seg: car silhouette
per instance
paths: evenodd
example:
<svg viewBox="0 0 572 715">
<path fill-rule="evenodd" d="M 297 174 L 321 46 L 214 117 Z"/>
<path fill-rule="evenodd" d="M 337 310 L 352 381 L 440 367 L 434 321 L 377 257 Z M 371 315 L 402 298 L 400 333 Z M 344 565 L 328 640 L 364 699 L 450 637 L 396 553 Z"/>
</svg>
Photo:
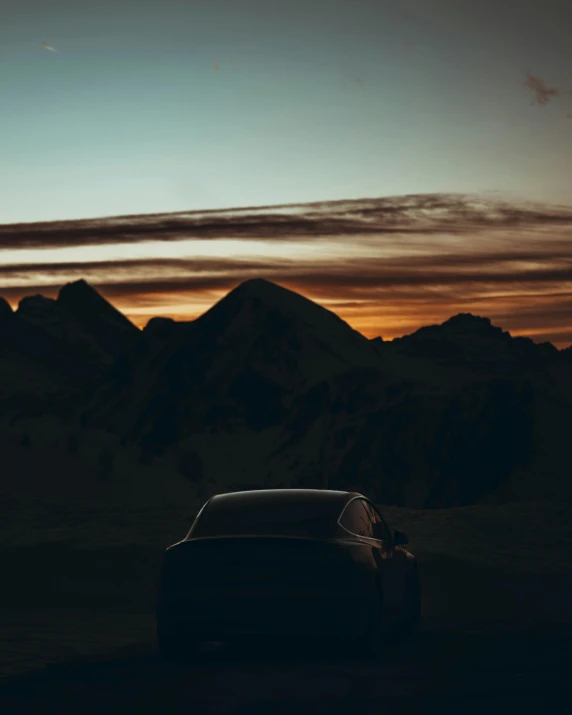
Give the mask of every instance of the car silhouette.
<svg viewBox="0 0 572 715">
<path fill-rule="evenodd" d="M 232 641 L 253 636 L 353 643 L 363 654 L 376 655 L 386 634 L 414 632 L 420 621 L 421 604 L 417 560 L 403 546 L 409 542 L 405 534 L 397 530 L 392 534 L 373 503 L 357 492 L 311 489 L 269 489 L 213 495 L 200 510 L 186 538 L 165 550 L 156 603 L 157 640 L 160 649 L 168 659 L 190 655 L 198 643 L 206 641 Z"/>
</svg>

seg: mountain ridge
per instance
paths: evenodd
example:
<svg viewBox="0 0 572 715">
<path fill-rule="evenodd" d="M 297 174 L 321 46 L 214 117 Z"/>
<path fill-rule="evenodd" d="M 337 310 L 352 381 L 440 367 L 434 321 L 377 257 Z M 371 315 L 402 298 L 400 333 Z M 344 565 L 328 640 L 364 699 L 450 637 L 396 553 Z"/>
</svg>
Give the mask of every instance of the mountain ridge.
<svg viewBox="0 0 572 715">
<path fill-rule="evenodd" d="M 29 295 L 15 312 L 0 305 L 0 361 L 7 368 L 1 389 L 10 392 L 9 368 L 23 357 L 11 350 L 9 327 L 27 336 L 28 352 L 36 356 L 35 370 L 48 351 L 30 349 L 39 338 L 54 351 L 53 366 L 58 367 L 58 349 L 90 373 L 74 381 L 67 367 L 53 383 L 51 395 L 64 395 L 58 404 L 54 397 L 37 401 L 36 414 L 48 410 L 57 421 L 102 430 L 140 448 L 146 460 L 159 455 L 202 491 L 250 487 L 304 486 L 361 487 L 383 502 L 409 506 L 440 507 L 473 503 L 486 498 L 521 499 L 539 489 L 552 497 L 568 487 L 562 476 L 572 407 L 572 352 L 511 335 L 484 317 L 461 312 L 438 325 L 426 326 L 397 340 L 367 339 L 331 311 L 288 289 L 262 278 L 244 281 L 194 321 L 181 322 L 155 316 L 139 331 L 84 280 L 64 287 L 56 300 Z"/>
</svg>

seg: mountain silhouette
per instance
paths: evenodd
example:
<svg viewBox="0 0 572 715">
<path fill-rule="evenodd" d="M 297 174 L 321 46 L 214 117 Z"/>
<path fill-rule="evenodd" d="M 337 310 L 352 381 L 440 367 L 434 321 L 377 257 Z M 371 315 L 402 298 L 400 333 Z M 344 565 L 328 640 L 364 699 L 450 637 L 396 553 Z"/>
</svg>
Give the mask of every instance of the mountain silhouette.
<svg viewBox="0 0 572 715">
<path fill-rule="evenodd" d="M 51 305 L 47 300 L 39 297 L 25 299 L 23 312 L 29 315 L 30 319 L 25 318 L 20 310 L 14 312 L 6 309 L 5 304 L 0 313 L 0 408 L 1 412 L 9 411 L 19 404 L 28 404 L 29 400 L 44 395 L 54 395 L 66 385 L 76 385 L 90 374 L 87 366 L 82 359 L 77 359 L 67 351 L 61 341 L 49 331 L 42 327 L 40 317 L 43 313 L 49 316 Z"/>
<path fill-rule="evenodd" d="M 133 346 L 140 336 L 139 329 L 89 285 L 83 279 L 75 282 L 67 284 L 60 290 L 57 301 L 63 314 L 69 319 L 73 318 L 80 323 L 85 334 L 91 337 L 102 362 L 107 363 L 111 362 Z"/>
<path fill-rule="evenodd" d="M 199 318 L 186 322 L 154 317 L 141 332 L 83 280 L 63 287 L 56 301 L 34 296 L 22 300 L 16 313 L 0 301 L 0 360 L 30 364 L 30 375 L 55 375 L 60 357 L 60 373 L 71 374 L 72 365 L 81 378 L 67 383 L 66 417 L 108 431 L 182 468 L 180 473 L 213 489 L 307 486 L 365 490 L 382 503 L 413 506 L 444 507 L 491 500 L 551 498 L 572 488 L 565 477 L 572 403 L 572 352 L 510 335 L 486 318 L 463 313 L 393 341 L 365 338 L 332 312 L 294 292 L 261 278 L 243 282 Z M 50 376 L 52 389 L 65 393 L 58 380 Z"/>
<path fill-rule="evenodd" d="M 140 330 L 109 303 L 94 289 L 82 280 L 65 285 L 60 291 L 56 300 L 38 295 L 22 299 L 16 312 L 17 317 L 49 335 L 61 345 L 63 350 L 74 357 L 85 366 L 96 367 L 110 364 L 120 355 L 133 346 L 140 337 Z"/>
<path fill-rule="evenodd" d="M 115 365 L 108 382 L 92 394 L 90 400 L 91 414 L 116 429 L 126 429 L 129 437 L 139 439 L 161 449 L 196 431 L 235 428 L 258 430 L 281 424 L 293 396 L 316 382 L 354 366 L 379 366 L 380 358 L 369 341 L 334 314 L 297 294 L 267 281 L 256 279 L 241 284 L 196 320 L 182 325 L 151 321 L 143 332 L 143 344 Z"/>
<path fill-rule="evenodd" d="M 171 318 L 155 317 L 148 321 L 142 332 L 144 337 L 149 341 L 164 341 L 183 332 L 188 324 L 187 322 L 177 322 Z"/>
<path fill-rule="evenodd" d="M 63 286 L 56 300 L 38 295 L 22 298 L 16 311 L 12 311 L 5 300 L 0 301 L 0 358 L 2 369 L 0 380 L 0 393 L 11 406 L 17 403 L 27 404 L 36 395 L 50 395 L 73 388 L 97 375 L 140 339 L 141 333 L 134 325 L 85 282 L 82 280 Z"/>
<path fill-rule="evenodd" d="M 550 343 L 537 344 L 527 337 L 513 337 L 507 332 L 492 324 L 490 319 L 466 313 L 462 313 L 452 317 L 440 325 L 426 326 L 410 335 L 392 341 L 392 348 L 401 354 L 433 360 L 448 366 L 472 367 L 481 370 L 512 370 L 511 364 L 528 362 L 538 364 L 547 359 L 558 356 L 558 350 Z"/>
</svg>

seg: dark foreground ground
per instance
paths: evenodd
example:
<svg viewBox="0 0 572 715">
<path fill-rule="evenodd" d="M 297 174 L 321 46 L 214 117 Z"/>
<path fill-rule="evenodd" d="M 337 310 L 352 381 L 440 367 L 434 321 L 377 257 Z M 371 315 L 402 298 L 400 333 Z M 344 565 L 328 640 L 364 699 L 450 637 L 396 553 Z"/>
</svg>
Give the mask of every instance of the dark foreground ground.
<svg viewBox="0 0 572 715">
<path fill-rule="evenodd" d="M 89 504 L 61 504 L 10 498 L 0 504 L 0 715 L 59 713 L 190 715 L 378 714 L 389 713 L 520 715 L 527 713 L 558 715 L 572 711 L 572 686 L 568 685 L 572 651 L 572 526 L 569 503 L 486 505 L 444 510 L 418 510 L 382 507 L 390 525 L 410 534 L 410 549 L 419 559 L 426 625 L 418 641 L 388 646 L 383 660 L 372 664 L 344 653 L 321 652 L 299 645 L 286 650 L 278 645 L 225 652 L 205 652 L 199 661 L 176 666 L 165 664 L 154 649 L 153 602 L 164 547 L 183 537 L 192 522 L 197 507 L 95 507 Z"/>
<path fill-rule="evenodd" d="M 245 644 L 231 650 L 208 648 L 195 661 L 172 665 L 161 660 L 150 641 L 151 617 L 135 617 L 124 648 L 79 659 L 10 677 L 6 667 L 0 685 L 0 712 L 4 715 L 48 713 L 93 713 L 108 715 L 130 713 L 169 713 L 237 715 L 331 714 L 414 713 L 570 713 L 572 699 L 569 666 L 572 661 L 572 624 L 499 622 L 429 622 L 415 641 L 388 645 L 386 654 L 376 664 L 340 653 L 293 645 L 286 649 L 278 644 Z M 89 619 L 87 614 L 67 616 L 67 630 L 61 622 L 56 625 L 61 640 L 71 651 L 79 629 L 92 630 L 94 639 L 102 643 L 106 632 L 105 620 Z M 28 627 L 33 630 L 43 623 L 44 631 L 49 628 L 48 620 L 38 618 L 35 625 L 28 615 Z"/>
</svg>

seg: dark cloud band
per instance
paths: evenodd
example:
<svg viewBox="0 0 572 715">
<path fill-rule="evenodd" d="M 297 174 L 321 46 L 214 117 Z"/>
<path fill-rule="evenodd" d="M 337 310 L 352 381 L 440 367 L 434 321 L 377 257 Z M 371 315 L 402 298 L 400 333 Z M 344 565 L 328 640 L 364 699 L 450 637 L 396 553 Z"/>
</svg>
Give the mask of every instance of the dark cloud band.
<svg viewBox="0 0 572 715">
<path fill-rule="evenodd" d="M 463 195 L 433 194 L 379 199 L 369 199 L 286 206 L 279 206 L 231 210 L 117 217 L 104 219 L 23 224 L 0 225 L 0 249 L 71 247 L 139 243 L 152 240 L 170 242 L 188 239 L 211 240 L 222 239 L 296 242 L 310 239 L 323 239 L 345 236 L 366 236 L 404 234 L 463 233 L 480 229 L 559 225 L 572 226 L 572 209 L 524 205 L 517 206 L 497 201 L 488 201 Z"/>
</svg>

